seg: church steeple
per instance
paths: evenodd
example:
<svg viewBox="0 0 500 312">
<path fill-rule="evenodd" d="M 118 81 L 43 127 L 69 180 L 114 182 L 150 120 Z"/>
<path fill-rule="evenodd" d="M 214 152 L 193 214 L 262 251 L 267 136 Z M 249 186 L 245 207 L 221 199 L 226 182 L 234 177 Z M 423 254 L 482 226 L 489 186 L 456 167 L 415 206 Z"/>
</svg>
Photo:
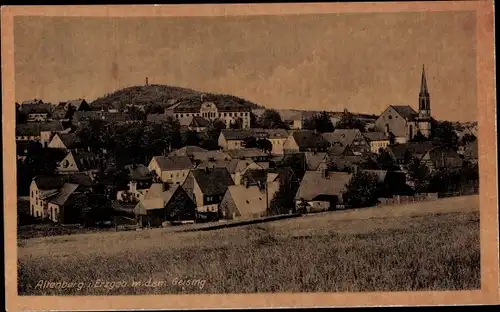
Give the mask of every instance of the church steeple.
<svg viewBox="0 0 500 312">
<path fill-rule="evenodd" d="M 422 116 L 430 116 L 430 96 L 428 90 L 425 73 L 425 69 L 424 64 L 422 68 L 421 83 L 419 97 L 419 115 Z"/>
</svg>

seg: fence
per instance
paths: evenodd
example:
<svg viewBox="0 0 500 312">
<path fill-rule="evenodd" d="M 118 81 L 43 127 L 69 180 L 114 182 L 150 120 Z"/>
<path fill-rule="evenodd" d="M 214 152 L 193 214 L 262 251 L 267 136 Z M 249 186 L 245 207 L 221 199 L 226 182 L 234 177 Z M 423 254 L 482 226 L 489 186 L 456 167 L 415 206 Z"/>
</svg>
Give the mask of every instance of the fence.
<svg viewBox="0 0 500 312">
<path fill-rule="evenodd" d="M 436 200 L 439 198 L 438 193 L 419 193 L 412 196 L 409 196 L 395 195 L 391 198 L 378 198 L 379 204 L 380 205 L 389 205 L 406 204 L 415 202 L 419 202 Z"/>
</svg>

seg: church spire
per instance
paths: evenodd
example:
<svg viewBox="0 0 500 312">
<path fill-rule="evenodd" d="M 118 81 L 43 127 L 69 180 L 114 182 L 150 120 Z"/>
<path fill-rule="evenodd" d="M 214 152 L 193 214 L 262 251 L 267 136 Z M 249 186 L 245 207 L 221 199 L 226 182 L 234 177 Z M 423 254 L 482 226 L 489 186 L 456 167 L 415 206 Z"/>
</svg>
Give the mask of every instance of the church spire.
<svg viewBox="0 0 500 312">
<path fill-rule="evenodd" d="M 421 83 L 420 94 L 421 96 L 425 96 L 429 95 L 428 89 L 427 86 L 426 78 L 425 73 L 425 67 L 423 64 L 422 69 Z"/>
</svg>

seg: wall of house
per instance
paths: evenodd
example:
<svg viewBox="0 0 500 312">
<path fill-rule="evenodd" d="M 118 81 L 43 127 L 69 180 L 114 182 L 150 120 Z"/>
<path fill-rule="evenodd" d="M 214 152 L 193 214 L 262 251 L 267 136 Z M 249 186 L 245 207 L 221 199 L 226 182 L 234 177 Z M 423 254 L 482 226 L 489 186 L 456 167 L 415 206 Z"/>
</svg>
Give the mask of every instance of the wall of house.
<svg viewBox="0 0 500 312">
<path fill-rule="evenodd" d="M 222 218 L 231 220 L 238 217 L 240 215 L 237 212 L 236 206 L 230 192 L 226 192 L 220 205 L 220 209 L 222 214 Z"/>
<path fill-rule="evenodd" d="M 48 214 L 48 218 L 53 221 L 56 222 L 61 222 L 61 220 L 59 218 L 59 212 L 61 211 L 61 207 L 59 205 L 52 203 L 48 203 L 48 210 L 47 208 Z"/>
<path fill-rule="evenodd" d="M 40 141 L 40 136 L 16 136 L 16 140 L 25 141 Z"/>
<path fill-rule="evenodd" d="M 50 141 L 52 138 L 54 132 L 50 131 L 41 131 L 40 134 L 40 141 L 45 148 L 46 143 L 48 145 Z"/>
<path fill-rule="evenodd" d="M 186 169 L 182 170 L 178 170 L 162 171 L 161 174 L 161 181 L 180 185 L 184 182 L 190 171 L 189 169 Z"/>
<path fill-rule="evenodd" d="M 354 152 L 362 153 L 366 153 L 370 152 L 370 146 L 366 140 L 361 133 L 358 133 L 354 139 L 350 147 L 350 149 Z"/>
<path fill-rule="evenodd" d="M 43 121 L 47 120 L 48 116 L 47 115 L 49 114 L 45 113 L 32 113 L 28 115 L 28 120 L 31 121 Z"/>
<path fill-rule="evenodd" d="M 376 127 L 378 131 L 385 132 L 386 130 L 386 123 L 389 127 L 389 131 L 393 133 L 397 137 L 408 137 L 408 132 L 407 121 L 401 116 L 391 107 L 390 107 L 384 111 L 375 122 Z"/>
<path fill-rule="evenodd" d="M 376 153 L 378 154 L 380 149 L 386 149 L 390 142 L 389 141 L 389 140 L 383 140 L 379 141 L 371 141 L 370 144 L 370 149 L 372 153 Z"/>
<path fill-rule="evenodd" d="M 80 171 L 79 170 L 75 160 L 72 154 L 70 153 L 58 164 L 57 171 L 61 173 L 76 172 Z"/>
<path fill-rule="evenodd" d="M 283 155 L 284 153 L 284 144 L 286 140 L 286 138 L 281 138 L 277 139 L 270 139 L 268 140 L 272 143 L 272 147 L 271 154 L 276 155 Z"/>
<path fill-rule="evenodd" d="M 57 148 L 66 149 L 66 147 L 59 137 L 58 135 L 55 135 L 49 143 L 48 146 L 48 148 Z"/>
</svg>

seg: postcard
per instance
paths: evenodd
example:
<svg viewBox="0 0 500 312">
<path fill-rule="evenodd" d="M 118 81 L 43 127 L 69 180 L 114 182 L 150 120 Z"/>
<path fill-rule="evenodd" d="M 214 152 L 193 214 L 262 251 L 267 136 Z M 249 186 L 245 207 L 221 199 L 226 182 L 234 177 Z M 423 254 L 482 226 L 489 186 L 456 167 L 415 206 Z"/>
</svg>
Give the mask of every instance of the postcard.
<svg viewBox="0 0 500 312">
<path fill-rule="evenodd" d="M 493 5 L 492 1 L 428 2 L 86 6 L 2 6 L 2 108 L 7 307 L 11 310 L 178 309 L 487 304 L 499 303 L 499 246 Z"/>
</svg>

